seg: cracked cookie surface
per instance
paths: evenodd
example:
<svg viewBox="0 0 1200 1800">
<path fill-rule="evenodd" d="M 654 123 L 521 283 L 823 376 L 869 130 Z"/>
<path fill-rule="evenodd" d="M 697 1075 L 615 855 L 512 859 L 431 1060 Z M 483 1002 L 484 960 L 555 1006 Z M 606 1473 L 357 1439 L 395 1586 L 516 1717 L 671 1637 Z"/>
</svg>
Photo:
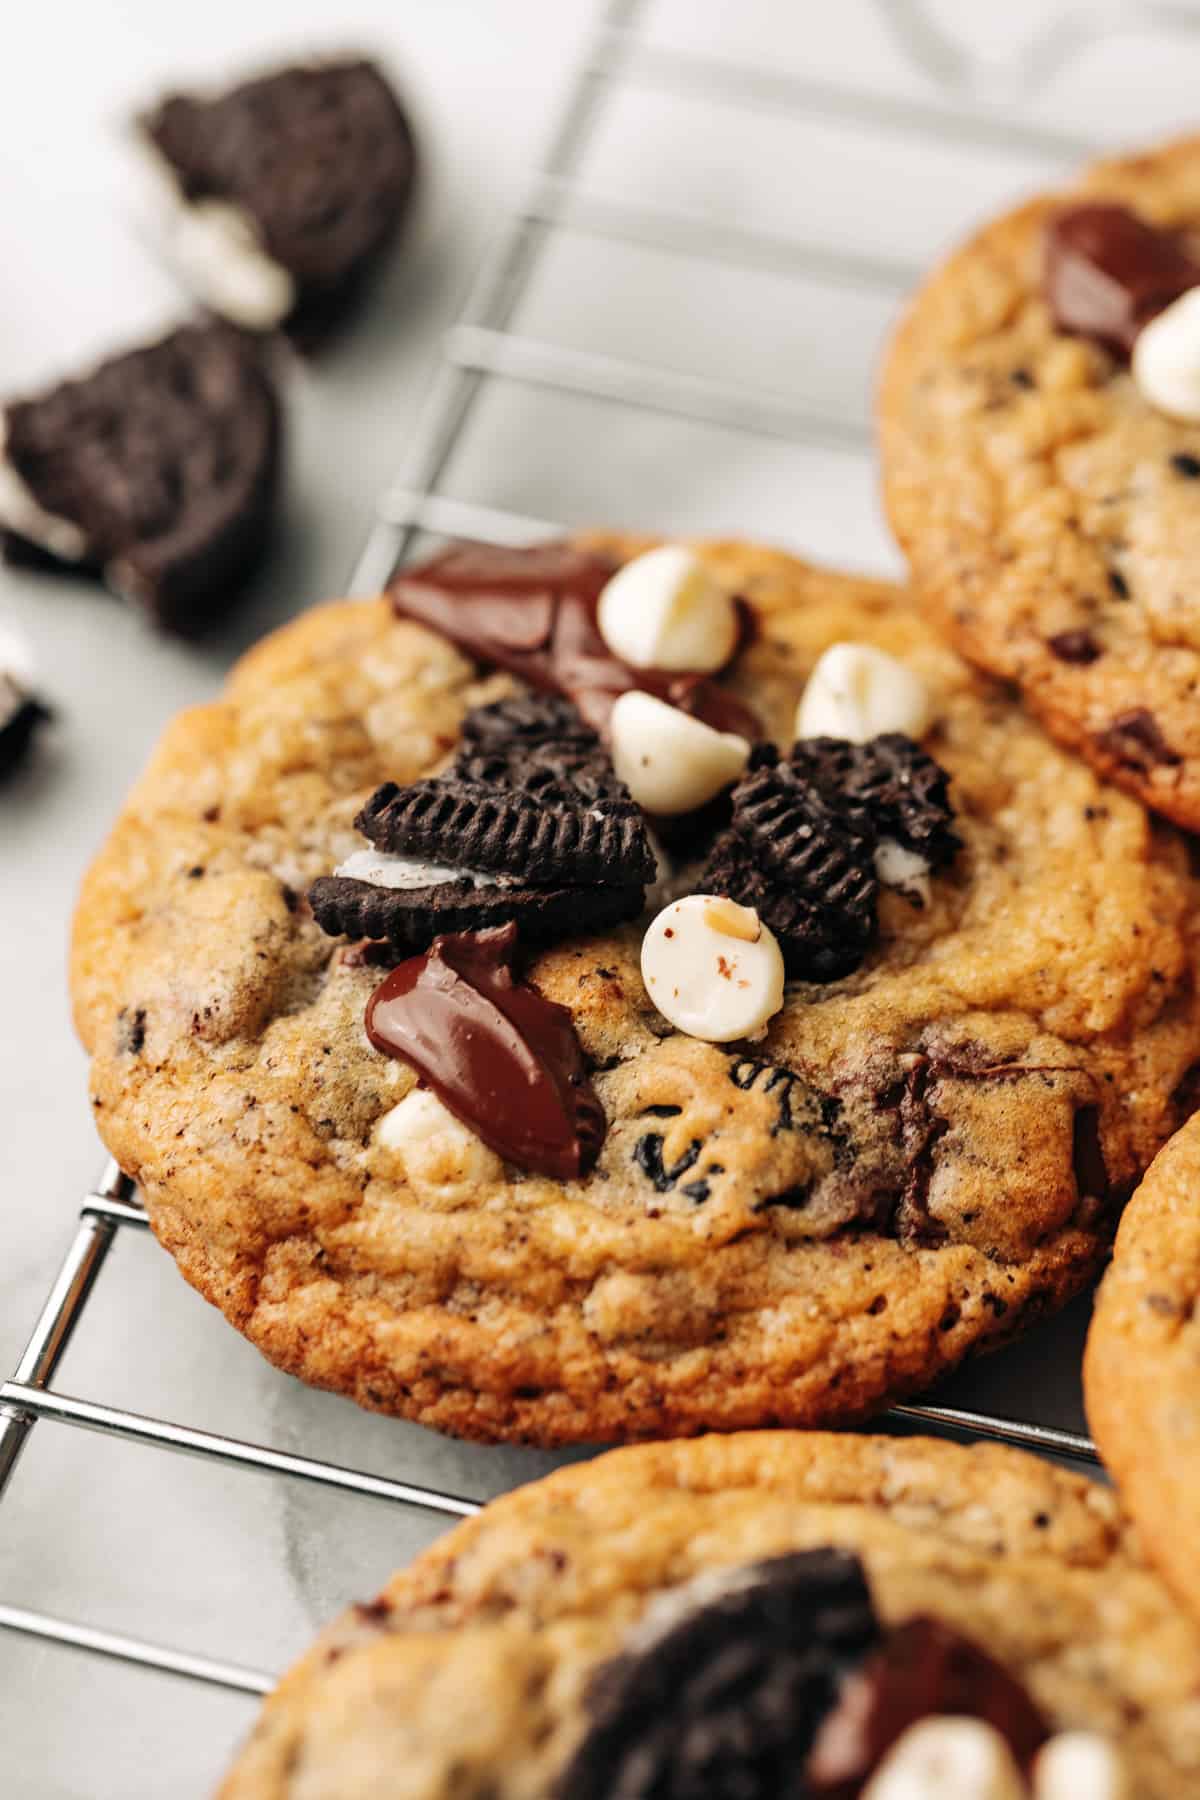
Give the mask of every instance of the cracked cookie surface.
<svg viewBox="0 0 1200 1800">
<path fill-rule="evenodd" d="M 1077 749 L 1100 771 L 1191 829 L 1200 828 L 1200 484 L 1200 425 L 1166 417 L 1141 396 L 1126 364 L 1091 341 L 1056 330 L 1042 290 L 1042 245 L 1047 223 L 1064 204 L 1082 198 L 1118 202 L 1200 251 L 1200 138 L 1192 137 L 1145 154 L 1096 164 L 1074 189 L 1038 199 L 986 226 L 923 284 L 898 330 L 885 367 L 879 406 L 885 499 L 892 523 L 934 617 L 971 659 L 1020 685 L 1025 699 L 1057 739 Z"/>
<path fill-rule="evenodd" d="M 141 1187 L 154 1229 L 189 1280 L 275 1363 L 311 1382 L 458 1434 L 553 1444 L 863 1417 L 1056 1306 L 1086 1283 L 1106 1254 L 1119 1204 L 1179 1121 L 1200 1038 L 1196 975 L 1197 891 L 1182 838 L 1051 744 L 1005 693 L 933 638 L 903 593 L 887 585 L 810 569 L 783 554 L 726 542 L 702 547 L 718 576 L 755 610 L 759 632 L 730 679 L 784 745 L 807 674 L 831 641 L 868 640 L 906 661 L 930 685 L 936 718 L 923 746 L 948 772 L 961 849 L 924 908 L 884 890 L 878 942 L 853 976 L 823 986 L 796 984 L 760 1042 L 719 1048 L 675 1033 L 649 1003 L 639 973 L 640 926 L 579 938 L 530 959 L 527 979 L 571 1010 L 610 1128 L 595 1171 L 568 1185 L 514 1171 L 465 1131 L 395 1149 L 376 1129 L 415 1078 L 369 1046 L 362 1014 L 380 971 L 318 930 L 299 895 L 355 848 L 354 816 L 382 780 L 411 781 L 445 765 L 468 707 L 510 692 L 512 678 L 484 672 L 379 600 L 316 608 L 247 655 L 218 703 L 186 713 L 170 728 L 86 880 L 76 920 L 72 982 L 100 1134 Z M 643 542 L 595 539 L 620 557 Z"/>
<path fill-rule="evenodd" d="M 860 1557 L 876 1612 L 886 1626 L 928 1614 L 973 1639 L 1022 1683 L 1054 1729 L 1089 1729 L 1118 1743 L 1130 1778 L 1130 1800 L 1173 1800 L 1200 1785 L 1200 1632 L 1145 1563 L 1111 1491 L 1016 1451 L 914 1439 L 759 1432 L 617 1451 L 496 1500 L 391 1580 L 374 1603 L 349 1610 L 282 1681 L 222 1789 L 222 1800 L 358 1800 L 384 1792 L 404 1800 L 546 1800 L 584 1733 L 591 1677 L 657 1620 L 686 1583 L 792 1551 L 832 1546 Z"/>
<path fill-rule="evenodd" d="M 1149 1552 L 1184 1601 L 1200 1616 L 1200 1572 L 1195 1549 L 1200 1536 L 1200 1120 L 1197 1116 L 1160 1153 L 1125 1212 L 1110 1269 L 1100 1290 L 1085 1357 L 1086 1402 L 1090 1424 Z"/>
</svg>

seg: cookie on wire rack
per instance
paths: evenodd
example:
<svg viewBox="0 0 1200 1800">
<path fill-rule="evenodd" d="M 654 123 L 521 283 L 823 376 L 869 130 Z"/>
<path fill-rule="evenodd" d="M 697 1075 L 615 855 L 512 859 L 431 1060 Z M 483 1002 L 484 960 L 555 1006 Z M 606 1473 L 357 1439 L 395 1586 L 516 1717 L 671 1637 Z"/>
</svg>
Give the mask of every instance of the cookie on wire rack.
<svg viewBox="0 0 1200 1800">
<path fill-rule="evenodd" d="M 220 1792 L 220 1800 L 365 1800 L 383 1792 L 410 1800 L 677 1800 L 935 1796 L 942 1800 L 1177 1800 L 1200 1789 L 1200 1742 L 1193 1717 L 1200 1678 L 1200 1631 L 1149 1569 L 1111 1491 L 1017 1451 L 918 1439 L 759 1432 L 617 1451 L 498 1498 L 330 1627 L 269 1698 Z"/>
<path fill-rule="evenodd" d="M 790 987 L 756 1036 L 718 1044 L 673 1027 L 641 979 L 642 926 L 572 932 L 552 948 L 498 946 L 484 972 L 479 945 L 405 958 L 375 1015 L 382 1051 L 364 1028 L 384 973 L 376 946 L 334 941 L 312 919 L 304 893 L 362 844 L 352 822 L 382 782 L 419 783 L 446 769 L 472 708 L 524 690 L 381 600 L 316 608 L 249 653 L 220 701 L 172 725 L 84 885 L 75 927 L 71 980 L 100 1134 L 142 1187 L 153 1228 L 188 1278 L 280 1367 L 374 1407 L 472 1437 L 553 1444 L 860 1418 L 1019 1331 L 1083 1288 L 1105 1259 L 1122 1202 L 1182 1116 L 1181 1079 L 1200 1055 L 1196 936 L 1200 894 L 1184 840 L 1053 745 L 1009 696 L 932 637 L 902 591 L 736 542 L 700 548 L 725 589 L 746 596 L 760 630 L 714 686 L 755 710 L 766 736 L 786 750 L 805 685 L 831 643 L 875 645 L 926 685 L 931 707 L 919 748 L 945 771 L 958 849 L 915 900 L 879 881 L 877 932 L 848 976 Z M 505 1079 L 525 1067 L 560 1129 L 571 1081 L 589 1082 L 607 1127 L 564 1181 L 505 1154 L 503 1103 L 476 1129 L 463 1065 L 417 1084 L 438 1044 L 429 1007 L 503 1046 Z M 583 1063 L 564 1075 L 502 1022 L 519 1012 L 546 1046 L 572 1032 Z M 645 547 L 613 535 L 592 540 L 610 565 Z"/>
</svg>

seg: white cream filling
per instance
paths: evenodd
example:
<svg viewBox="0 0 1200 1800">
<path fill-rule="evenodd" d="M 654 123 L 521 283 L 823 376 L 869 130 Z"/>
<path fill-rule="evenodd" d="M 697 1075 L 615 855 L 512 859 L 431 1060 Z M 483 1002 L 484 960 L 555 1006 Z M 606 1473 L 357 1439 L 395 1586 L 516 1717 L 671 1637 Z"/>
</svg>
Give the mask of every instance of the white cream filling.
<svg viewBox="0 0 1200 1800">
<path fill-rule="evenodd" d="M 334 869 L 335 876 L 349 878 L 392 889 L 418 889 L 468 879 L 476 886 L 483 887 L 513 885 L 517 879 L 490 872 L 444 866 L 380 852 L 374 849 L 363 849 L 355 852 Z"/>
<path fill-rule="evenodd" d="M 184 196 L 167 161 L 150 145 L 138 139 L 136 151 L 144 197 L 160 233 L 165 237 L 167 254 L 187 282 L 214 311 L 248 330 L 269 330 L 279 324 L 295 306 L 296 288 L 291 273 L 266 252 L 253 217 L 243 208 L 224 200 L 205 198 L 190 203 Z"/>
<path fill-rule="evenodd" d="M 39 545 L 61 560 L 77 562 L 83 560 L 87 552 L 87 536 L 74 522 L 48 512 L 40 504 L 5 454 L 8 433 L 5 420 L 0 413 L 0 525 Z"/>
<path fill-rule="evenodd" d="M 885 839 L 877 845 L 874 858 L 876 876 L 881 883 L 923 906 L 928 905 L 931 897 L 930 867 L 925 858 L 895 840 Z"/>
</svg>

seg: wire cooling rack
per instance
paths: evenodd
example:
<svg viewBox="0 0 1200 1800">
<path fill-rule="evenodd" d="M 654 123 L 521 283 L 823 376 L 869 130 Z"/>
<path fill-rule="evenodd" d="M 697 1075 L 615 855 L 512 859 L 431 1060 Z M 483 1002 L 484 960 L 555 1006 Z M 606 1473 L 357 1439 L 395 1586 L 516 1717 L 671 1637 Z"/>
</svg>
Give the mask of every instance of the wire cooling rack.
<svg viewBox="0 0 1200 1800">
<path fill-rule="evenodd" d="M 916 272 L 897 259 L 775 233 L 719 225 L 700 215 L 596 197 L 577 181 L 584 152 L 615 95 L 632 88 L 795 118 L 858 123 L 947 150 L 1000 145 L 1068 166 L 1091 147 L 1076 134 L 958 101 L 888 97 L 815 78 L 659 46 L 641 30 L 646 0 L 610 0 L 572 82 L 547 154 L 524 203 L 508 221 L 460 316 L 446 335 L 444 353 L 401 480 L 384 499 L 351 581 L 354 592 L 376 592 L 424 533 L 511 544 L 563 530 L 562 523 L 466 502 L 440 490 L 448 464 L 488 382 L 523 384 L 610 405 L 799 443 L 819 451 L 870 457 L 868 427 L 840 415 L 731 382 L 548 342 L 512 329 L 542 252 L 556 235 L 574 234 L 628 246 L 648 246 L 743 270 L 810 277 L 898 297 Z M 0 1385 L 0 1500 L 38 1421 L 49 1421 L 171 1452 L 415 1508 L 452 1520 L 474 1515 L 480 1504 L 471 1499 L 59 1393 L 52 1378 L 119 1233 L 148 1227 L 133 1185 L 111 1160 L 81 1206 L 78 1227 L 12 1379 Z M 250 1695 L 261 1695 L 274 1683 L 270 1673 L 30 1610 L 0 1604 L 0 1628 Z M 1049 1454 L 1095 1463 L 1095 1447 L 1083 1435 L 982 1412 L 928 1404 L 895 1408 L 889 1418 L 909 1426 L 997 1439 Z M 952 42 L 942 35 L 919 0 L 877 0 L 890 30 L 905 34 L 910 55 L 971 101 L 975 85 Z M 1028 46 L 1014 77 L 1026 90 L 1070 51 L 1080 27 L 1074 12 L 1065 26 Z M 1197 24 L 1185 7 L 1145 8 L 1172 26 Z M 1128 8 L 1101 7 L 1100 26 L 1125 18 Z"/>
</svg>

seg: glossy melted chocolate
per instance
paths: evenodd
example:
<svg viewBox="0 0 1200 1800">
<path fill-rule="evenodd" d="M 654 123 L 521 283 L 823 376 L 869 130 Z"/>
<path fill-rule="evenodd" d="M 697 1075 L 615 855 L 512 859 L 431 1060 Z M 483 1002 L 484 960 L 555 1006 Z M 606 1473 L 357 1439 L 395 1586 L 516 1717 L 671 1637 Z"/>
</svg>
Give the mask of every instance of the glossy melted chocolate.
<svg viewBox="0 0 1200 1800">
<path fill-rule="evenodd" d="M 616 566 L 607 558 L 560 543 L 511 550 L 471 544 L 457 545 L 394 577 L 390 592 L 395 611 L 439 631 L 478 660 L 499 666 L 540 689 L 565 695 L 594 729 L 603 732 L 616 697 L 632 688 L 647 691 L 721 731 L 736 732 L 754 741 L 762 730 L 753 712 L 707 676 L 634 669 L 611 656 L 595 622 L 599 597 Z"/>
<path fill-rule="evenodd" d="M 605 1114 L 590 1084 L 570 1012 L 514 978 L 512 965 L 517 946 L 517 928 L 511 924 L 499 928 L 437 937 L 427 951 L 397 965 L 374 992 L 366 1010 L 366 1033 L 377 1050 L 407 1060 L 447 1107 L 499 1155 L 519 1167 L 566 1181 L 581 1176 L 594 1165 L 606 1132 Z"/>
<path fill-rule="evenodd" d="M 1175 235 L 1154 226 L 1123 205 L 1089 202 L 1058 213 L 1048 224 L 1044 248 L 1044 279 L 1046 296 L 1058 329 L 1091 337 L 1118 354 L 1129 356 L 1140 329 L 1186 290 L 1200 283 L 1200 269 Z"/>
<path fill-rule="evenodd" d="M 918 1616 L 891 1630 L 883 1643 L 844 1684 L 838 1704 L 826 1717 L 815 1739 L 806 1770 L 806 1791 L 825 1800 L 854 1800 L 897 1739 L 916 1721 L 934 1715 L 970 1716 L 990 1724 L 1007 1742 L 1018 1765 L 1026 1770 L 1049 1735 L 1048 1725 L 1020 1683 L 976 1644 L 933 1618 Z"/>
</svg>

